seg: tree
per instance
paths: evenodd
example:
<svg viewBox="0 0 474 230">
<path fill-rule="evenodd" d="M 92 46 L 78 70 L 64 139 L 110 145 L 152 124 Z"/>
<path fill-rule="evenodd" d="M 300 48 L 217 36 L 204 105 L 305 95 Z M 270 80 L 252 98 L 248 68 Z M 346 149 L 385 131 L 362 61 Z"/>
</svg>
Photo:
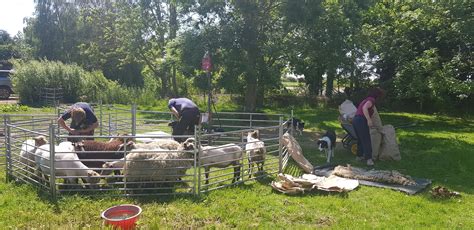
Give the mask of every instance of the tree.
<svg viewBox="0 0 474 230">
<path fill-rule="evenodd" d="M 49 0 L 35 0 L 36 4 L 36 17 L 32 20 L 28 20 L 28 25 L 26 26 L 33 28 L 29 30 L 32 34 L 24 37 L 30 45 L 34 47 L 35 53 L 38 58 L 45 58 L 51 60 L 56 60 L 68 63 L 75 62 L 79 59 L 79 51 L 78 47 L 79 41 L 79 34 L 77 28 L 78 10 L 76 5 L 67 1 Z"/>
<path fill-rule="evenodd" d="M 4 30 L 0 30 L 0 69 L 11 69 L 11 65 L 8 60 L 14 56 L 14 53 L 13 40 L 10 36 L 8 32 Z"/>
<path fill-rule="evenodd" d="M 97 2 L 97 4 L 85 5 L 81 6 L 81 15 L 78 28 L 84 36 L 82 37 L 82 41 L 79 47 L 81 55 L 80 64 L 89 70 L 100 69 L 108 79 L 116 80 L 122 84 L 129 86 L 142 86 L 144 82 L 142 74 L 143 65 L 135 59 L 128 58 L 128 53 L 124 52 L 123 42 L 120 34 L 118 34 L 119 26 L 118 22 L 121 18 L 119 5 L 106 2 Z"/>
<path fill-rule="evenodd" d="M 416 102 L 420 110 L 425 110 L 427 105 L 432 105 L 431 109 L 439 109 L 443 107 L 450 110 L 453 105 L 460 106 L 473 99 L 472 69 L 467 66 L 472 66 L 472 30 L 468 29 L 473 23 L 467 17 L 472 11 L 472 7 L 465 1 L 457 1 L 450 4 L 440 1 L 427 4 L 415 1 L 391 2 L 378 3 L 367 12 L 363 31 L 371 48 L 371 54 L 380 57 L 376 64 L 380 74 L 380 81 L 393 91 L 393 96 L 407 103 Z"/>
<path fill-rule="evenodd" d="M 285 1 L 285 15 L 287 26 L 291 35 L 291 39 L 288 39 L 288 46 L 294 47 L 288 58 L 290 66 L 293 67 L 295 73 L 305 75 L 306 82 L 309 86 L 310 94 L 318 94 L 322 92 L 323 86 L 323 76 L 326 75 L 326 84 L 325 91 L 327 96 L 331 97 L 333 92 L 334 85 L 333 84 L 336 75 L 342 72 L 351 72 L 357 68 L 349 54 L 357 54 L 357 46 L 354 38 L 359 25 L 359 16 L 362 6 L 352 1 L 344 2 L 315 0 L 311 1 L 298 0 L 294 1 Z"/>
<path fill-rule="evenodd" d="M 264 0 L 258 1 L 211 1 L 196 5 L 196 10 L 199 14 L 198 20 L 191 23 L 192 33 L 185 34 L 195 36 L 185 36 L 185 39 L 194 40 L 196 45 L 201 45 L 201 47 L 188 47 L 199 53 L 200 58 L 204 54 L 204 50 L 209 50 L 213 58 L 213 77 L 216 81 L 216 87 L 221 87 L 232 93 L 238 93 L 242 92 L 245 99 L 245 110 L 250 111 L 255 111 L 257 107 L 262 105 L 265 91 L 278 86 L 280 73 L 284 66 L 281 61 L 284 50 L 281 46 L 282 42 L 282 25 L 279 12 L 279 1 Z M 186 61 L 190 67 L 196 65 Z M 184 50 L 184 53 L 191 54 L 189 50 Z M 184 44 L 191 44 L 187 40 Z"/>
</svg>

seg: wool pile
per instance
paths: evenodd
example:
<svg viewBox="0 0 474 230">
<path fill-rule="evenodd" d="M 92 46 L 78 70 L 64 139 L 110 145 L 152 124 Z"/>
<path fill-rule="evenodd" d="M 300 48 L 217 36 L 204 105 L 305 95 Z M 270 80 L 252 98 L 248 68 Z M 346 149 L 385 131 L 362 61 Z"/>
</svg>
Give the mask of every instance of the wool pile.
<svg viewBox="0 0 474 230">
<path fill-rule="evenodd" d="M 338 177 L 339 176 L 322 177 L 310 174 L 305 174 L 298 178 L 292 176 L 287 174 L 281 174 L 281 172 L 278 176 L 279 181 L 274 181 L 270 184 L 274 189 L 280 192 L 287 194 L 297 194 L 318 190 L 334 192 L 344 192 L 351 191 L 358 187 L 359 184 L 357 180 L 350 179 Z"/>
<path fill-rule="evenodd" d="M 331 174 L 334 175 L 346 178 L 355 179 L 386 183 L 405 185 L 416 185 L 416 183 L 410 176 L 401 174 L 401 173 L 395 170 L 366 170 L 348 165 L 349 166 L 337 166 Z"/>
</svg>

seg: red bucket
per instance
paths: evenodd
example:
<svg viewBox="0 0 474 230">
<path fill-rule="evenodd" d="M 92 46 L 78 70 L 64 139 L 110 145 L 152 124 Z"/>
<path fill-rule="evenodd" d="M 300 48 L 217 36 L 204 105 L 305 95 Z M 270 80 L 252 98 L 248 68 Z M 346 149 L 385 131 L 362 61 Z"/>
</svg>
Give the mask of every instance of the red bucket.
<svg viewBox="0 0 474 230">
<path fill-rule="evenodd" d="M 114 228 L 123 229 L 125 230 L 134 229 L 139 216 L 143 210 L 139 206 L 128 204 L 124 205 L 120 205 L 109 208 L 101 213 L 101 217 L 105 220 L 105 224 L 114 226 Z"/>
</svg>

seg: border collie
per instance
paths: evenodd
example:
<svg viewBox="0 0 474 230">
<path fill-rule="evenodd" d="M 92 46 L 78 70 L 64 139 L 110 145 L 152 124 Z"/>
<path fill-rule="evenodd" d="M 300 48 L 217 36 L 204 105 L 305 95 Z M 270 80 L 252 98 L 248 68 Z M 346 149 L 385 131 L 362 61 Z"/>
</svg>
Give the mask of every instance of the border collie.
<svg viewBox="0 0 474 230">
<path fill-rule="evenodd" d="M 336 143 L 336 134 L 333 130 L 329 130 L 317 141 L 318 149 L 321 151 L 325 151 L 327 159 L 327 163 L 329 163 L 331 159 L 331 157 L 334 157 L 334 151 Z"/>
<path fill-rule="evenodd" d="M 305 123 L 301 121 L 301 120 L 297 118 L 293 118 L 293 120 L 291 119 L 290 118 L 287 122 L 287 129 L 293 128 L 291 129 L 295 130 L 299 135 L 302 135 L 303 130 L 305 125 Z"/>
</svg>

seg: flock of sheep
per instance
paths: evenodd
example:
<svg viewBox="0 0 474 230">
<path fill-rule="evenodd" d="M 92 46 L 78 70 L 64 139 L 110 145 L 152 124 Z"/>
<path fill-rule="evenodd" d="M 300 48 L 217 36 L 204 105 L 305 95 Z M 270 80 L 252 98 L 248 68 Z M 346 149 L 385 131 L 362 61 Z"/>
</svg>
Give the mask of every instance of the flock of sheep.
<svg viewBox="0 0 474 230">
<path fill-rule="evenodd" d="M 232 183 L 240 180 L 242 167 L 242 157 L 246 154 L 248 158 L 248 176 L 252 176 L 252 170 L 255 164 L 262 172 L 266 154 L 264 142 L 259 139 L 259 131 L 255 130 L 248 133 L 247 142 L 244 149 L 238 144 L 228 144 L 216 146 L 199 146 L 194 138 L 189 138 L 181 144 L 171 139 L 155 139 L 145 143 L 123 137 L 113 138 L 106 142 L 87 140 L 75 143 L 67 141 L 62 142 L 54 146 L 54 165 L 56 178 L 64 178 L 64 185 L 73 188 L 99 188 L 101 179 L 106 179 L 107 183 L 119 183 L 141 187 L 148 187 L 152 184 L 156 185 L 162 183 L 173 183 L 181 181 L 186 175 L 186 171 L 196 165 L 194 159 L 198 160 L 198 164 L 205 169 L 205 184 L 209 183 L 210 168 L 223 168 L 232 167 L 234 170 Z M 23 141 L 20 152 L 20 161 L 22 166 L 36 177 L 45 181 L 49 181 L 50 171 L 50 145 L 45 137 L 40 136 Z M 78 183 L 80 178 L 83 184 Z"/>
</svg>

